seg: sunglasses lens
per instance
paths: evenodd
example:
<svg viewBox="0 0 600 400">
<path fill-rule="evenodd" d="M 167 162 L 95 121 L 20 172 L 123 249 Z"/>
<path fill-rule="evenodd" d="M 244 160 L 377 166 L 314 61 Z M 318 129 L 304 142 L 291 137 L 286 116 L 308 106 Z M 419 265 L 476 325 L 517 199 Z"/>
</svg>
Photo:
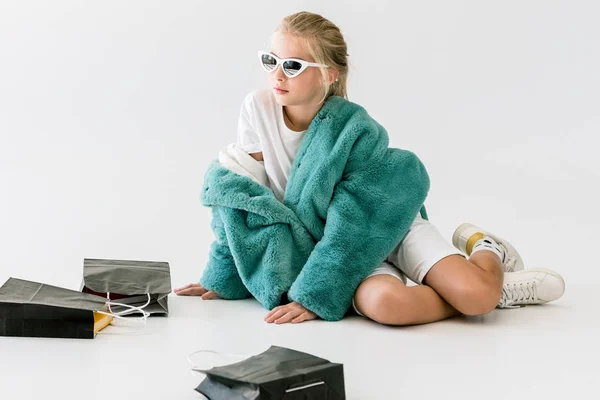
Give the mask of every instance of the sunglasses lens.
<svg viewBox="0 0 600 400">
<path fill-rule="evenodd" d="M 277 61 L 271 56 L 267 54 L 263 54 L 261 58 L 261 59 L 263 65 L 267 70 L 271 70 L 275 68 L 277 64 Z"/>
<path fill-rule="evenodd" d="M 289 76 L 293 76 L 295 75 L 301 70 L 302 66 L 303 65 L 296 61 L 285 61 L 283 64 L 284 73 L 285 71 Z"/>
</svg>

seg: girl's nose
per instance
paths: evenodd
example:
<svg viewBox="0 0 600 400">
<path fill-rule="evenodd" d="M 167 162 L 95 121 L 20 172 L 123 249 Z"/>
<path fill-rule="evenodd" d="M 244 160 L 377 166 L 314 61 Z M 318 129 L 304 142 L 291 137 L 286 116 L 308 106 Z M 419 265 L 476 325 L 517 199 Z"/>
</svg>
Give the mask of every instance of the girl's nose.
<svg viewBox="0 0 600 400">
<path fill-rule="evenodd" d="M 273 72 L 278 80 L 283 80 L 287 77 L 283 71 L 282 67 L 281 65 L 277 65 L 275 71 Z"/>
</svg>

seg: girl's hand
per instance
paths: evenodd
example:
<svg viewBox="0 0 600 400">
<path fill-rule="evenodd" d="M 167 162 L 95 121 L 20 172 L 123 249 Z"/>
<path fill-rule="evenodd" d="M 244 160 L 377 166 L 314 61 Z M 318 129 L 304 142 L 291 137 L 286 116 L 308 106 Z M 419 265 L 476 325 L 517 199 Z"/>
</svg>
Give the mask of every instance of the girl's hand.
<svg viewBox="0 0 600 400">
<path fill-rule="evenodd" d="M 308 310 L 298 303 L 292 301 L 291 303 L 281 306 L 276 307 L 267 314 L 265 321 L 269 323 L 275 322 L 276 324 L 280 324 L 288 322 L 297 323 L 315 319 L 317 318 L 316 314 Z"/>
<path fill-rule="evenodd" d="M 202 300 L 219 299 L 221 298 L 216 292 L 205 289 L 203 286 L 197 283 L 193 283 L 187 285 L 180 288 L 175 288 L 174 293 L 178 295 L 191 296 L 202 296 Z"/>
</svg>

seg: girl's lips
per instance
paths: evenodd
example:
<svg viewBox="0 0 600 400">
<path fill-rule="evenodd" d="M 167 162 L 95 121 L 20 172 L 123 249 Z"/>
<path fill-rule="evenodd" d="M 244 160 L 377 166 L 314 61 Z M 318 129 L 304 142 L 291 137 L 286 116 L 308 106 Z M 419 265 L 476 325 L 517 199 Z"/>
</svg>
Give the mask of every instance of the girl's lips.
<svg viewBox="0 0 600 400">
<path fill-rule="evenodd" d="M 282 94 L 282 93 L 286 93 L 288 92 L 287 90 L 283 90 L 276 87 L 272 89 L 277 93 Z"/>
</svg>

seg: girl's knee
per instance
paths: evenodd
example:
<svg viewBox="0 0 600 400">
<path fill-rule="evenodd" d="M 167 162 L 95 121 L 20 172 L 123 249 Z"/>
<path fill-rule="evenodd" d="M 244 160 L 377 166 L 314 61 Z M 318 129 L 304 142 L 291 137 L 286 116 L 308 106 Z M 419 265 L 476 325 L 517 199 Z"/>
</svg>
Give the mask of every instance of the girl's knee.
<svg viewBox="0 0 600 400">
<path fill-rule="evenodd" d="M 411 321 L 405 320 L 407 307 L 403 299 L 402 292 L 406 287 L 401 281 L 394 282 L 395 277 L 386 277 L 378 279 L 374 279 L 370 281 L 368 279 L 360 285 L 357 290 L 354 297 L 356 308 L 365 316 L 381 324 L 389 324 L 400 325 L 407 324 Z"/>
<path fill-rule="evenodd" d="M 462 314 L 469 315 L 480 315 L 485 314 L 493 310 L 499 302 L 501 296 L 502 284 L 495 276 L 482 270 L 463 257 L 452 255 L 438 262 L 425 277 L 423 283 L 430 286 L 439 293 L 442 298 Z"/>
<path fill-rule="evenodd" d="M 463 314 L 473 316 L 486 314 L 494 310 L 498 303 L 501 297 L 501 284 L 492 277 L 471 279 L 462 289 L 462 295 L 459 303 L 461 303 L 454 307 Z"/>
</svg>

